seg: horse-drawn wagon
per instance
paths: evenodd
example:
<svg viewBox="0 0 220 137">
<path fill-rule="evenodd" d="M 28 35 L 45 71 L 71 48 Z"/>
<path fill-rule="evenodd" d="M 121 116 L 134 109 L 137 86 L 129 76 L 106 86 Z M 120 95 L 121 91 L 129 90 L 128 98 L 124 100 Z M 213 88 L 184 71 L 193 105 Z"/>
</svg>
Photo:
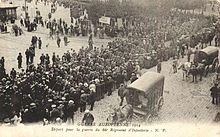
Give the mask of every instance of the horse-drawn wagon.
<svg viewBox="0 0 220 137">
<path fill-rule="evenodd" d="M 158 73 L 152 72 L 146 72 L 146 73 L 142 75 L 142 76 L 127 87 L 128 92 L 127 92 L 126 96 L 126 100 L 128 104 L 132 106 L 133 112 L 132 120 L 133 119 L 138 118 L 142 118 L 146 120 L 151 120 L 152 116 L 156 115 L 162 106 L 164 102 L 163 95 L 164 85 L 164 81 L 165 77 L 162 75 Z"/>
<path fill-rule="evenodd" d="M 198 58 L 198 62 L 201 63 L 205 63 L 205 65 L 214 65 L 215 63 L 215 59 L 218 58 L 219 51 L 217 47 L 211 46 L 209 46 L 205 48 L 201 50 L 200 49 L 198 56 L 199 56 Z"/>
<path fill-rule="evenodd" d="M 142 75 L 142 76 L 132 83 L 126 87 L 125 96 L 127 103 L 127 104 L 120 108 L 116 109 L 112 112 L 111 113 L 107 119 L 107 121 L 109 121 L 113 123 L 120 123 L 134 121 L 140 121 L 138 120 L 144 121 L 151 122 L 152 118 L 157 115 L 158 112 L 161 108 L 164 102 L 163 94 L 165 77 L 162 75 L 158 73 L 154 72 L 146 72 L 146 73 Z"/>
</svg>

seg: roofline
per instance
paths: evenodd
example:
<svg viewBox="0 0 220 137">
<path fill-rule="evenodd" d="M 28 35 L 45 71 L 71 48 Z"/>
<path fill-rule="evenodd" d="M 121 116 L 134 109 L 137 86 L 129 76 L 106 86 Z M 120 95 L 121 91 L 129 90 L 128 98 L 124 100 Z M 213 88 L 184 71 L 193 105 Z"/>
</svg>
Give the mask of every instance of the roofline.
<svg viewBox="0 0 220 137">
<path fill-rule="evenodd" d="M 18 8 L 20 6 L 15 6 L 13 7 L 0 7 L 0 9 L 8 9 L 11 8 L 9 9 L 14 8 Z"/>
</svg>

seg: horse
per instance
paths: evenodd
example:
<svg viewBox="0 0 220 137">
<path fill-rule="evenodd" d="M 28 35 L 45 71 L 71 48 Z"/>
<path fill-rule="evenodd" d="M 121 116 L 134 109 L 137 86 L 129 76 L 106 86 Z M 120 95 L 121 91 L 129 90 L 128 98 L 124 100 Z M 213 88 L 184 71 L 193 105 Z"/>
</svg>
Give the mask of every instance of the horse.
<svg viewBox="0 0 220 137">
<path fill-rule="evenodd" d="M 179 67 L 178 68 L 178 69 L 182 69 L 183 76 L 183 80 L 185 80 L 186 78 L 186 81 L 189 76 L 189 72 L 191 68 L 192 64 L 191 62 L 186 62 L 184 63 L 180 63 Z"/>
<path fill-rule="evenodd" d="M 201 77 L 199 78 L 201 82 L 202 81 L 202 77 L 205 76 L 206 77 L 209 71 L 209 65 L 207 65 L 203 63 L 198 63 L 198 65 L 195 65 L 195 67 L 190 66 L 192 67 L 189 69 L 188 75 L 196 76 L 197 77 L 199 75 Z"/>
<path fill-rule="evenodd" d="M 195 67 L 193 69 L 192 66 L 193 64 L 190 62 L 184 62 L 186 63 L 181 63 L 178 68 L 178 69 L 182 69 L 183 73 L 182 71 L 183 75 L 183 80 L 187 80 L 188 79 L 190 75 L 191 75 L 195 76 L 194 75 L 198 76 L 199 74 L 200 78 L 200 82 L 201 81 L 203 76 L 205 75 L 206 76 L 208 74 L 209 70 L 207 66 L 207 65 L 200 63 Z"/>
</svg>

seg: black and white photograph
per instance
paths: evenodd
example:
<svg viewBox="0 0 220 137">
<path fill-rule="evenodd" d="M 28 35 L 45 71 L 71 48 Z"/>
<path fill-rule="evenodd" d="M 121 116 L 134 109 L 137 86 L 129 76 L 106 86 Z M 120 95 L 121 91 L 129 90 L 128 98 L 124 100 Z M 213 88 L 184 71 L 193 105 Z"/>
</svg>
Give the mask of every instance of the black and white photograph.
<svg viewBox="0 0 220 137">
<path fill-rule="evenodd" d="M 148 136 L 203 137 L 220 137 L 220 65 L 219 60 L 220 38 L 220 0 L 0 0 L 0 137 L 33 137 L 37 134 L 48 137 L 53 137 L 53 134 L 64 136 L 71 136 L 90 137 L 93 133 L 101 137 L 109 135 L 114 136 Z M 24 130 L 24 134 L 20 133 Z"/>
</svg>

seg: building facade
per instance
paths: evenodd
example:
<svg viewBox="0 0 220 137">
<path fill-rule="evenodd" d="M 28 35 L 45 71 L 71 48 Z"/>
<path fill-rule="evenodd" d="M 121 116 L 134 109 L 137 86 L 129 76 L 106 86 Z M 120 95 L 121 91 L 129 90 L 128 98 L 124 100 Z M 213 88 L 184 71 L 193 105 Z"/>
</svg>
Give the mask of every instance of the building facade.
<svg viewBox="0 0 220 137">
<path fill-rule="evenodd" d="M 17 15 L 16 10 L 18 6 L 12 5 L 14 4 L 9 4 L 4 2 L 0 2 L 0 20 L 1 22 L 5 22 L 11 20 L 11 21 L 17 19 Z"/>
</svg>

